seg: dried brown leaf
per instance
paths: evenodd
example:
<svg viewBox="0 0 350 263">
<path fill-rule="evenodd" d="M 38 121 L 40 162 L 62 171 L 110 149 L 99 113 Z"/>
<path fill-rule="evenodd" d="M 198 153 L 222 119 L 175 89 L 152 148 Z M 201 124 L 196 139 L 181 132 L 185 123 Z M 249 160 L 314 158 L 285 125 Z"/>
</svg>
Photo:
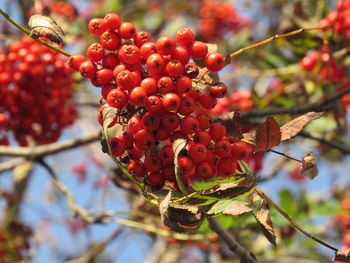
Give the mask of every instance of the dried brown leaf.
<svg viewBox="0 0 350 263">
<path fill-rule="evenodd" d="M 257 129 L 256 131 L 255 140 L 256 146 L 255 151 L 258 152 L 264 152 L 269 150 L 273 147 L 279 145 L 281 141 L 281 133 L 280 128 L 278 124 L 274 118 L 269 116 Z"/>
<path fill-rule="evenodd" d="M 313 120 L 320 118 L 323 114 L 323 112 L 310 112 L 292 120 L 285 124 L 281 127 L 281 141 L 287 140 L 297 135 L 307 124 Z"/>
<path fill-rule="evenodd" d="M 36 37 L 45 37 L 58 44 L 62 44 L 63 42 L 64 37 L 64 33 L 62 29 L 60 27 L 51 17 L 45 16 L 41 14 L 35 14 L 30 17 L 28 24 L 29 29 L 30 27 L 30 35 Z"/>
<path fill-rule="evenodd" d="M 245 213 L 251 212 L 252 210 L 252 208 L 246 205 L 242 204 L 235 204 L 229 207 L 228 207 L 222 211 L 223 214 L 232 215 L 239 215 Z"/>
<path fill-rule="evenodd" d="M 333 260 L 334 261 L 349 262 L 350 260 L 350 249 L 345 249 L 347 250 L 339 250 L 337 251 L 335 256 Z"/>
<path fill-rule="evenodd" d="M 263 233 L 268 240 L 274 245 L 276 245 L 276 237 L 274 233 L 274 230 L 272 222 L 270 217 L 270 213 L 268 205 L 265 200 L 261 198 L 258 194 L 253 194 L 252 197 L 252 203 L 254 210 L 254 215 Z M 258 204 L 257 206 L 255 205 Z"/>
<path fill-rule="evenodd" d="M 311 152 L 302 158 L 302 165 L 300 173 L 310 179 L 317 177 L 318 173 L 318 169 L 314 154 Z"/>
<path fill-rule="evenodd" d="M 242 135 L 240 119 L 240 113 L 237 111 L 235 111 L 232 118 L 232 130 L 229 131 L 233 139 L 238 140 L 240 140 L 245 137 Z"/>
</svg>

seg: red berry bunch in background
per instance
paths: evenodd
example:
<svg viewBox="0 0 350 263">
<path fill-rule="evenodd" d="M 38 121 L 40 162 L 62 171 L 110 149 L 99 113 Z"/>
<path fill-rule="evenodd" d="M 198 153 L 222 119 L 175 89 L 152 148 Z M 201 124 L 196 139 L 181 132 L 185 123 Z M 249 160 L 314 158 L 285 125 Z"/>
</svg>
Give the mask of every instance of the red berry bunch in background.
<svg viewBox="0 0 350 263">
<path fill-rule="evenodd" d="M 345 72 L 346 68 L 345 64 L 338 62 L 331 58 L 330 51 L 328 45 L 324 45 L 320 51 L 315 51 L 301 60 L 300 63 L 303 69 L 307 71 L 311 71 L 317 68 L 319 75 L 322 79 L 330 81 L 334 83 L 340 82 L 344 80 L 345 76 L 344 72 Z"/>
<path fill-rule="evenodd" d="M 245 27 L 249 27 L 251 23 L 249 19 L 243 15 L 237 12 L 232 2 L 224 2 L 212 0 L 204 0 L 201 6 L 200 13 L 199 27 L 200 33 L 207 41 L 214 40 L 218 38 L 222 38 L 226 32 L 235 32 Z"/>
<path fill-rule="evenodd" d="M 101 95 L 107 102 L 100 107 L 98 118 L 102 125 L 101 112 L 106 105 L 116 108 L 118 113 L 118 122 L 127 127 L 118 137 L 111 138 L 109 142 L 112 154 L 124 161 L 128 170 L 154 188 L 161 189 L 167 180 L 177 189 L 177 182 L 175 177 L 173 143 L 178 139 L 186 139 L 186 145 L 180 152 L 177 161 L 180 175 L 186 185 L 190 185 L 193 181 L 205 179 L 216 176 L 227 177 L 235 174 L 238 160 L 246 160 L 251 151 L 249 145 L 226 136 L 226 128 L 219 123 L 213 123 L 212 117 L 202 110 L 209 110 L 215 107 L 218 99 L 225 97 L 227 88 L 223 83 L 212 84 L 207 92 L 198 90 L 194 84 L 198 79 L 199 68 L 191 59 L 202 60 L 209 72 L 219 72 L 225 65 L 225 57 L 217 52 L 208 53 L 208 47 L 204 42 L 196 41 L 192 31 L 188 27 L 178 30 L 175 38 L 163 35 L 153 42 L 149 33 L 144 31 L 137 31 L 133 23 L 123 22 L 117 14 L 110 13 L 101 18 L 94 18 L 90 20 L 88 27 L 91 33 L 99 37 L 99 41 L 90 45 L 86 53 L 87 59 L 81 55 L 73 55 L 69 61 L 71 68 L 80 71 L 81 75 L 91 80 L 94 85 L 101 88 Z"/>
<path fill-rule="evenodd" d="M 17 142 L 23 146 L 28 145 L 29 139 L 38 144 L 44 144 L 56 141 L 60 136 L 62 129 L 73 123 L 75 119 L 75 109 L 70 103 L 72 96 L 72 87 L 73 81 L 70 70 L 63 57 L 55 51 L 45 47 L 28 37 L 23 37 L 21 41 L 12 43 L 9 47 L 7 53 L 0 54 L 0 129 L 2 136 L 8 131 L 12 131 Z M 6 137 L 1 137 L 2 144 L 7 144 Z"/>
<path fill-rule="evenodd" d="M 344 34 L 346 38 L 350 39 L 350 22 L 349 18 L 350 12 L 350 1 L 348 0 L 343 0 L 341 1 L 337 1 L 336 6 L 336 10 L 329 13 L 326 18 L 320 20 L 319 25 L 321 26 L 325 26 L 332 25 L 334 30 L 337 34 Z"/>
</svg>

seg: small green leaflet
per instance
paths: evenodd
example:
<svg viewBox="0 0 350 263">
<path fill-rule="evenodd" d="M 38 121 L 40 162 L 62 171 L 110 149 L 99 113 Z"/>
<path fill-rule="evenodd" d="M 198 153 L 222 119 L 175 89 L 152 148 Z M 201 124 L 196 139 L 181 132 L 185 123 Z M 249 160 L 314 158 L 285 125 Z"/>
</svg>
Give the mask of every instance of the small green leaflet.
<svg viewBox="0 0 350 263">
<path fill-rule="evenodd" d="M 218 202 L 206 213 L 210 215 L 213 214 L 221 214 L 219 213 L 230 215 L 238 215 L 252 211 L 252 208 L 248 206 L 250 205 L 248 203 L 240 201 L 234 200 L 223 200 Z"/>
<path fill-rule="evenodd" d="M 209 190 L 209 189 L 226 183 L 239 182 L 243 180 L 245 178 L 243 177 L 237 178 L 236 176 L 232 176 L 232 177 L 225 178 L 223 179 L 219 179 L 208 181 L 198 181 L 192 184 L 192 188 L 196 191 L 198 191 Z"/>
</svg>

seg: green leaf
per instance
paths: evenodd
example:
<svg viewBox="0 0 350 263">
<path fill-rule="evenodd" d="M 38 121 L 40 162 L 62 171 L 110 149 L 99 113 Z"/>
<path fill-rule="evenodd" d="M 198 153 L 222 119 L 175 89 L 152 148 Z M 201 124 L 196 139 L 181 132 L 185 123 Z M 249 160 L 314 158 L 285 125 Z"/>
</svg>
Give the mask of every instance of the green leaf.
<svg viewBox="0 0 350 263">
<path fill-rule="evenodd" d="M 292 217 L 298 212 L 297 209 L 297 203 L 293 195 L 289 190 L 285 189 L 285 190 L 280 191 L 279 196 L 280 203 L 280 207 L 290 216 Z"/>
<path fill-rule="evenodd" d="M 310 214 L 314 216 L 315 215 L 334 215 L 338 213 L 340 209 L 340 205 L 339 201 L 332 200 L 328 200 L 316 204 L 310 207 Z"/>
<path fill-rule="evenodd" d="M 233 176 L 229 177 L 222 179 L 215 178 L 214 180 L 204 181 L 198 181 L 192 184 L 192 188 L 196 191 L 199 191 L 208 190 L 213 187 L 218 186 L 225 183 L 239 182 L 243 180 L 244 179 L 243 177 L 239 178 L 235 177 L 236 176 Z"/>
<path fill-rule="evenodd" d="M 240 167 L 244 173 L 249 174 L 251 174 L 251 172 L 248 165 L 245 161 L 241 160 L 239 160 L 239 163 Z"/>
</svg>

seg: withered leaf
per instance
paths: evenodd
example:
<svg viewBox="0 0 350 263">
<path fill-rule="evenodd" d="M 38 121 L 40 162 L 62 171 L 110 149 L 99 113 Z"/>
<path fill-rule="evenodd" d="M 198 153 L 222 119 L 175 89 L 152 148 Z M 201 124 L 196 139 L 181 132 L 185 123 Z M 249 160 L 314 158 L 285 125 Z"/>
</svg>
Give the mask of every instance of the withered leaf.
<svg viewBox="0 0 350 263">
<path fill-rule="evenodd" d="M 256 219 L 259 224 L 261 230 L 267 239 L 274 245 L 276 245 L 276 237 L 274 231 L 273 225 L 270 217 L 270 213 L 268 205 L 265 200 L 261 198 L 258 194 L 253 194 L 252 197 L 252 203 L 254 215 Z"/>
<path fill-rule="evenodd" d="M 242 140 L 240 139 L 244 138 L 242 134 L 241 128 L 240 117 L 240 113 L 237 111 L 235 111 L 232 118 L 232 129 L 230 131 L 230 135 L 234 138 L 232 139 L 238 140 Z"/>
<path fill-rule="evenodd" d="M 323 114 L 323 112 L 309 112 L 296 118 L 283 125 L 281 128 L 281 141 L 287 140 L 297 135 L 307 124 L 313 120 L 320 118 Z"/>
<path fill-rule="evenodd" d="M 350 249 L 345 249 L 347 250 L 338 250 L 336 253 L 334 259 L 333 257 L 333 261 L 349 262 L 350 260 Z"/>
<path fill-rule="evenodd" d="M 186 146 L 187 142 L 185 139 L 178 139 L 173 142 L 172 146 L 174 154 L 174 167 L 176 179 L 177 182 L 181 191 L 184 192 L 186 192 L 185 187 L 178 169 L 178 156 L 181 150 Z"/>
<path fill-rule="evenodd" d="M 311 152 L 302 158 L 302 164 L 300 173 L 310 179 L 317 177 L 318 173 L 318 169 L 314 154 Z"/>
<path fill-rule="evenodd" d="M 230 215 L 238 215 L 252 211 L 252 208 L 246 203 L 234 200 L 222 200 L 218 202 L 206 213 L 211 214 L 218 214 L 220 213 Z"/>
<path fill-rule="evenodd" d="M 242 135 L 244 140 L 246 140 L 251 142 L 255 142 L 255 135 L 251 133 L 243 133 Z"/>
<path fill-rule="evenodd" d="M 30 17 L 28 24 L 29 29 L 30 27 L 30 35 L 34 37 L 45 37 L 58 44 L 62 44 L 64 39 L 64 33 L 62 29 L 60 27 L 51 17 L 45 16 L 41 14 L 35 14 Z"/>
<path fill-rule="evenodd" d="M 191 205 L 187 205 L 171 204 L 169 203 L 171 198 L 171 190 L 163 200 L 160 205 L 160 211 L 162 222 L 173 230 L 177 232 L 189 232 L 198 229 L 204 220 L 206 211 L 210 209 L 210 207 L 199 207 Z"/>
<path fill-rule="evenodd" d="M 117 122 L 118 118 L 117 109 L 113 107 L 106 105 L 102 110 L 103 130 L 107 138 L 110 138 L 118 136 L 123 130 L 124 129 L 122 125 Z"/>
<path fill-rule="evenodd" d="M 255 140 L 256 146 L 255 151 L 258 152 L 262 152 L 270 150 L 271 148 L 280 144 L 281 140 L 281 133 L 280 128 L 278 124 L 274 118 L 269 116 L 257 129 L 256 131 Z"/>
</svg>

